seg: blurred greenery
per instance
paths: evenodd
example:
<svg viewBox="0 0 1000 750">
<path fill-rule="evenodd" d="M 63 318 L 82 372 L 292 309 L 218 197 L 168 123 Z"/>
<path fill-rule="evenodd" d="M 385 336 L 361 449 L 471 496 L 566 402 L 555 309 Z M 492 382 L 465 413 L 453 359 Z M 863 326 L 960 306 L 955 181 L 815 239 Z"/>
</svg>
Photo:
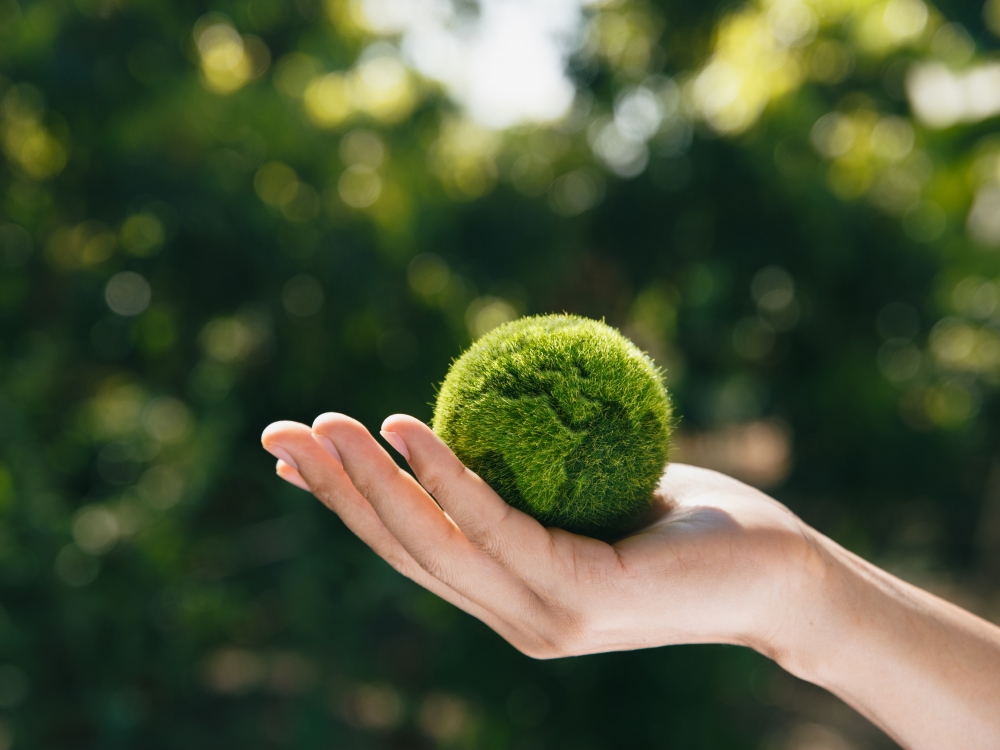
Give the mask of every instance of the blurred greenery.
<svg viewBox="0 0 1000 750">
<path fill-rule="evenodd" d="M 424 419 L 450 361 L 475 337 L 518 314 L 567 310 L 618 325 L 665 366 L 680 418 L 679 457 L 731 472 L 770 491 L 817 528 L 893 572 L 1000 621 L 1000 491 L 997 387 L 1000 376 L 1000 172 L 1000 70 L 995 63 L 1000 4 L 890 0 L 763 0 L 746 5 L 628 0 L 569 4 L 581 16 L 567 66 L 578 93 L 569 112 L 554 122 L 485 127 L 449 81 L 419 72 L 405 53 L 407 5 L 383 0 L 228 0 L 205 5 L 154 0 L 0 0 L 0 749 L 97 747 L 874 748 L 893 744 L 858 716 L 749 651 L 727 647 L 680 647 L 539 663 L 519 655 L 488 629 L 395 574 L 317 503 L 277 478 L 258 436 L 269 421 L 343 410 L 373 427 L 399 410 Z M 419 21 L 452 4 L 414 3 Z M 455 3 L 459 17 L 474 19 L 477 3 Z"/>
</svg>

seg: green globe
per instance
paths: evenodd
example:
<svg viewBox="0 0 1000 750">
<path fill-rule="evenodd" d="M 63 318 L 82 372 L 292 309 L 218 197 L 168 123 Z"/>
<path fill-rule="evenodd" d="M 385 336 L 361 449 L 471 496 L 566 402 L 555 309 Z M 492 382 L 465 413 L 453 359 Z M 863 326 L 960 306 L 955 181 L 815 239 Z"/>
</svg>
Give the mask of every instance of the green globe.
<svg viewBox="0 0 1000 750">
<path fill-rule="evenodd" d="M 563 314 L 522 318 L 498 327 L 479 339 L 453 363 L 437 395 L 432 428 L 468 468 L 472 469 L 506 501 L 547 525 L 602 539 L 614 539 L 634 524 L 652 504 L 653 492 L 667 462 L 672 428 L 671 407 L 658 367 L 619 331 L 599 321 Z"/>
</svg>

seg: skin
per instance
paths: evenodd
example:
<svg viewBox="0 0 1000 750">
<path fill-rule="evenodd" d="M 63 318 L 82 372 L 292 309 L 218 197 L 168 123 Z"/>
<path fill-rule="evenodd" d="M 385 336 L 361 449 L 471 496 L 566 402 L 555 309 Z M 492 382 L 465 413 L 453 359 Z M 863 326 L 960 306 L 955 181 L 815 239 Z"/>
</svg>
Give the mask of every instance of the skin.
<svg viewBox="0 0 1000 750">
<path fill-rule="evenodd" d="M 308 426 L 286 421 L 271 424 L 262 435 L 263 446 L 277 458 L 280 477 L 314 494 L 394 569 L 487 624 L 522 653 L 540 659 L 686 643 L 723 643 L 747 646 L 773 659 L 791 673 L 834 692 L 907 748 L 1000 748 L 1000 628 L 876 568 L 802 522 L 784 506 L 759 491 L 720 473 L 671 463 L 661 479 L 651 515 L 635 533 L 611 545 L 544 526 L 510 506 L 461 463 L 425 424 L 407 415 L 393 415 L 384 422 L 382 435 L 407 461 L 416 478 L 401 469 L 362 424 L 342 414 L 327 413 Z"/>
</svg>

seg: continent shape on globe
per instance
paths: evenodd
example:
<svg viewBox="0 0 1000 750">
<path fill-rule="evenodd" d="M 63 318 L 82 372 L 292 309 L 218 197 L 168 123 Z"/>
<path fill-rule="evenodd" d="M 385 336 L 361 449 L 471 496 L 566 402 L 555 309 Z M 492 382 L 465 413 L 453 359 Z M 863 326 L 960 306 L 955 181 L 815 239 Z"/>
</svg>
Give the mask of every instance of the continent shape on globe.
<svg viewBox="0 0 1000 750">
<path fill-rule="evenodd" d="M 453 363 L 437 396 L 432 427 L 463 463 L 488 483 L 504 500 L 545 524 L 599 538 L 612 539 L 631 527 L 651 506 L 654 491 L 669 456 L 673 414 L 660 371 L 650 358 L 617 330 L 599 321 L 565 314 L 521 318 L 487 332 Z"/>
</svg>

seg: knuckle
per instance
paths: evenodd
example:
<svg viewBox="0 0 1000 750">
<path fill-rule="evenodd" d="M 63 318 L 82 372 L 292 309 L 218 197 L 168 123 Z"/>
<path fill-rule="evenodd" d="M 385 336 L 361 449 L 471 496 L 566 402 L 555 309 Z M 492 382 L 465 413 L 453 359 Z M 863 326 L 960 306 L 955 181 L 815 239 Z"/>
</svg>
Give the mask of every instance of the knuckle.
<svg viewBox="0 0 1000 750">
<path fill-rule="evenodd" d="M 449 488 L 462 478 L 464 466 L 460 472 L 457 467 L 450 463 L 443 467 L 436 465 L 425 468 L 421 473 L 420 480 L 425 489 L 433 496 L 438 497 L 448 492 Z"/>
<path fill-rule="evenodd" d="M 443 481 L 439 472 L 432 470 L 425 470 L 420 476 L 420 482 L 427 492 L 433 496 L 438 497 L 441 491 L 443 485 Z"/>
<path fill-rule="evenodd" d="M 308 483 L 313 494 L 329 506 L 332 506 L 337 494 L 335 490 L 326 479 L 321 479 Z"/>
<path fill-rule="evenodd" d="M 499 562 L 507 558 L 508 545 L 505 541 L 503 535 L 499 533 L 495 526 L 482 526 L 469 532 L 470 540 L 474 545 L 490 558 Z"/>
<path fill-rule="evenodd" d="M 380 494 L 386 494 L 390 492 L 392 487 L 390 483 L 402 473 L 400 469 L 390 462 L 388 465 L 378 465 L 370 467 L 365 467 L 361 470 L 355 471 L 351 478 L 355 486 L 361 494 L 371 501 L 377 500 Z"/>
<path fill-rule="evenodd" d="M 422 584 L 428 575 L 434 576 L 419 564 L 411 557 L 404 552 L 401 551 L 388 553 L 383 557 L 395 570 L 409 579 Z"/>
<path fill-rule="evenodd" d="M 433 578 L 449 586 L 452 585 L 451 577 L 446 566 L 438 554 L 424 552 L 417 559 L 420 567 L 429 575 Z"/>
<path fill-rule="evenodd" d="M 357 476 L 351 478 L 352 483 L 359 494 L 371 504 L 375 494 L 375 487 L 373 482 L 366 476 Z"/>
</svg>

